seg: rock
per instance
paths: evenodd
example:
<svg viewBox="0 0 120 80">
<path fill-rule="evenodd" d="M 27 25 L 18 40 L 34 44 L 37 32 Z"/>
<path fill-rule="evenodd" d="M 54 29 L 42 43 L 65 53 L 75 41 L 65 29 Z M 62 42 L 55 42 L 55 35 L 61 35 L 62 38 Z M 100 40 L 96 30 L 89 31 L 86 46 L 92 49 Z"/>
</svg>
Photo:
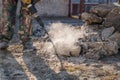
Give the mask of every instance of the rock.
<svg viewBox="0 0 120 80">
<path fill-rule="evenodd" d="M 41 27 L 37 28 L 37 29 L 33 31 L 33 36 L 37 37 L 41 37 L 45 35 L 45 30 L 44 32 L 43 28 L 39 28 Z"/>
<path fill-rule="evenodd" d="M 8 80 L 6 74 L 5 76 L 4 71 L 2 67 L 0 65 L 0 80 Z"/>
<path fill-rule="evenodd" d="M 107 4 L 99 4 L 101 5 L 93 6 L 90 10 L 90 12 L 94 14 L 95 14 L 100 17 L 104 17 L 111 11 L 114 6 L 115 5 L 110 4 L 106 5 Z"/>
<path fill-rule="evenodd" d="M 81 27 L 81 32 L 85 33 L 89 33 L 96 32 L 100 30 L 100 26 L 96 25 L 84 25 L 82 26 Z"/>
<path fill-rule="evenodd" d="M 118 42 L 113 41 L 109 42 L 92 42 L 84 43 L 88 45 L 88 48 L 84 50 L 86 50 L 86 52 L 84 54 L 85 57 L 95 59 L 99 59 L 104 56 L 108 56 L 113 54 L 117 54 L 118 52 L 119 47 L 117 43 Z"/>
<path fill-rule="evenodd" d="M 120 46 L 120 22 L 119 24 L 120 18 L 120 7 L 116 6 L 112 4 L 103 4 L 101 5 L 102 4 L 95 6 L 90 9 L 90 13 L 88 13 L 84 12 L 81 16 L 81 18 L 85 23 L 81 28 L 81 34 L 79 40 L 79 45 L 81 46 L 82 50 L 81 49 L 81 54 L 83 54 L 83 56 L 90 58 L 99 59 L 104 56 L 108 56 L 110 55 L 117 54 L 119 52 Z"/>
<path fill-rule="evenodd" d="M 72 57 L 68 58 L 67 62 L 68 61 L 71 62 L 75 64 L 80 64 L 85 62 L 86 60 L 86 58 L 81 56 L 77 57 Z"/>
<path fill-rule="evenodd" d="M 91 32 L 93 33 L 89 33 L 85 35 L 85 36 L 87 40 L 88 41 L 92 42 L 101 41 L 100 36 L 98 32 Z"/>
<path fill-rule="evenodd" d="M 100 32 L 100 26 L 96 25 L 90 25 L 86 26 L 87 25 L 81 27 L 81 33 L 83 33 L 83 38 L 81 38 L 82 40 L 87 41 L 95 42 L 96 41 L 101 41 Z"/>
<path fill-rule="evenodd" d="M 111 28 L 107 28 L 103 29 L 102 34 L 101 32 L 102 36 L 102 40 L 105 40 L 109 38 L 107 37 L 110 37 L 113 33 L 115 29 L 114 27 L 109 27 Z"/>
<path fill-rule="evenodd" d="M 115 27 L 115 31 L 119 31 L 120 33 L 120 21 L 119 23 L 120 19 L 120 7 L 116 7 L 114 8 L 110 11 L 106 17 L 104 22 L 103 23 L 104 26 L 107 27 L 111 27 L 111 26 Z"/>
<path fill-rule="evenodd" d="M 112 41 L 111 42 L 107 42 L 104 44 L 104 48 L 107 52 L 108 53 L 104 55 L 106 56 L 114 54 L 117 54 L 118 52 L 119 47 L 117 43 L 118 42 Z"/>
<path fill-rule="evenodd" d="M 100 17 L 96 16 L 96 15 L 84 12 L 83 14 L 82 12 L 81 18 L 83 21 L 84 22 L 87 24 L 100 23 L 102 23 L 103 19 Z"/>
<path fill-rule="evenodd" d="M 115 32 L 115 33 L 108 38 L 108 39 L 112 41 L 116 41 L 118 44 L 120 48 L 120 33 L 119 32 Z"/>
<path fill-rule="evenodd" d="M 62 44 L 58 43 L 60 44 L 56 46 L 57 51 L 60 55 L 67 56 L 76 56 L 76 57 L 80 55 L 81 49 L 81 47 L 76 45 L 69 45 L 61 43 Z"/>
<path fill-rule="evenodd" d="M 12 74 L 10 75 L 14 76 L 18 77 L 16 76 L 20 76 L 24 75 L 24 72 L 19 70 L 17 70 Z"/>
<path fill-rule="evenodd" d="M 7 49 L 8 47 L 8 43 L 4 41 L 5 42 L 0 42 L 0 49 Z"/>
<path fill-rule="evenodd" d="M 92 43 L 88 43 L 88 49 L 87 49 L 85 54 L 84 55 L 85 57 L 98 60 L 99 59 L 104 55 L 102 54 L 107 54 L 107 52 L 101 47 L 103 47 L 103 43 L 101 42 L 94 42 Z"/>
</svg>

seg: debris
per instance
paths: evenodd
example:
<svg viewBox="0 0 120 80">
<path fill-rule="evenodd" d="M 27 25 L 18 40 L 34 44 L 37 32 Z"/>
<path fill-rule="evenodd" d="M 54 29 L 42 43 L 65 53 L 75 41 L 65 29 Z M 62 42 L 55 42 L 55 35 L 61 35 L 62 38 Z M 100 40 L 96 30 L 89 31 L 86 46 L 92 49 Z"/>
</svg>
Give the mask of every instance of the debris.
<svg viewBox="0 0 120 80">
<path fill-rule="evenodd" d="M 112 27 L 112 25 L 115 29 L 115 31 L 119 31 L 120 33 L 120 22 L 119 24 L 120 18 L 120 7 L 116 7 L 112 9 L 105 18 L 105 21 L 103 22 L 103 26 L 108 27 Z"/>
<path fill-rule="evenodd" d="M 119 52 L 120 44 L 120 22 L 119 24 L 120 18 L 120 8 L 117 6 L 112 5 L 112 6 L 105 4 L 101 4 L 103 5 L 94 6 L 96 7 L 91 8 L 90 13 L 86 13 L 86 12 L 82 14 L 82 19 L 85 23 L 86 24 L 81 27 L 81 32 L 85 32 L 82 34 L 83 38 L 80 38 L 79 42 L 79 45 L 83 46 L 82 47 L 82 52 L 83 56 L 86 56 L 87 58 L 98 59 L 102 58 L 103 56 L 107 56 L 111 55 L 116 54 Z M 102 24 L 101 22 L 102 20 Z"/>
<path fill-rule="evenodd" d="M 99 17 L 93 14 L 88 13 L 84 12 L 83 14 L 82 12 L 81 18 L 85 23 L 86 21 L 86 25 L 87 24 L 100 23 L 102 23 L 102 18 Z"/>
<path fill-rule="evenodd" d="M 112 4 L 107 4 L 109 5 L 103 4 L 99 4 L 101 5 L 93 6 L 90 10 L 91 13 L 95 14 L 100 17 L 106 17 L 106 16 L 114 7 L 114 5 Z"/>
<path fill-rule="evenodd" d="M 110 37 L 113 33 L 115 29 L 113 28 L 115 27 L 111 27 L 109 28 L 105 28 L 102 32 L 102 40 L 105 40 L 109 38 L 107 37 Z"/>
</svg>

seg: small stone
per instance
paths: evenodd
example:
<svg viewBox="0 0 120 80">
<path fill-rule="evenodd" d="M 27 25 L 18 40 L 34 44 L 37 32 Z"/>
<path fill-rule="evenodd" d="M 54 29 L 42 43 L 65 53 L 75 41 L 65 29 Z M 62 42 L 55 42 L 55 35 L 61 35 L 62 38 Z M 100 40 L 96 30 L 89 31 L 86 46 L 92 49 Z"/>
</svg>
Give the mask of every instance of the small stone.
<svg viewBox="0 0 120 80">
<path fill-rule="evenodd" d="M 83 21 L 84 22 L 88 25 L 90 24 L 97 23 L 102 23 L 103 19 L 100 17 L 99 17 L 96 15 L 89 13 L 84 12 L 83 14 L 82 12 L 81 18 Z"/>
<path fill-rule="evenodd" d="M 61 55 L 66 56 L 74 56 L 78 57 L 79 56 L 81 51 L 81 47 L 80 46 L 72 45 L 66 45 L 62 43 L 60 45 L 60 42 L 58 46 L 57 44 L 57 50 L 58 48 L 57 52 Z"/>
<path fill-rule="evenodd" d="M 19 70 L 17 70 L 12 74 L 10 75 L 14 76 L 17 76 L 24 75 L 24 72 Z"/>
<path fill-rule="evenodd" d="M 6 42 L 0 42 L 0 49 L 4 49 L 3 50 L 8 48 L 8 43 Z"/>
<path fill-rule="evenodd" d="M 102 40 L 105 40 L 109 38 L 107 37 L 110 37 L 113 33 L 115 29 L 114 27 L 109 27 L 111 28 L 107 28 L 103 29 L 102 34 Z"/>
<path fill-rule="evenodd" d="M 85 80 L 89 80 L 86 78 L 82 79 Z"/>
<path fill-rule="evenodd" d="M 118 43 L 118 44 L 120 48 L 120 33 L 118 32 L 116 32 L 108 38 L 108 40 L 115 41 Z"/>
</svg>

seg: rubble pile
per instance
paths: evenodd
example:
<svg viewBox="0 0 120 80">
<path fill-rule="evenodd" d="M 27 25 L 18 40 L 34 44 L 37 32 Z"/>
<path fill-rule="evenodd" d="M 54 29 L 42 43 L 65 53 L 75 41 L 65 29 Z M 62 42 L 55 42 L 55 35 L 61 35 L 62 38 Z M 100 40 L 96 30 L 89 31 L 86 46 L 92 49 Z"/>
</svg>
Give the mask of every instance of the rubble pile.
<svg viewBox="0 0 120 80">
<path fill-rule="evenodd" d="M 41 48 L 39 48 L 45 52 L 52 53 L 54 53 L 56 50 L 57 54 L 64 56 L 79 56 L 81 55 L 87 57 L 87 58 L 98 59 L 102 58 L 102 57 L 111 55 L 119 53 L 120 47 L 120 22 L 119 24 L 120 18 L 120 7 L 113 4 L 99 4 L 101 5 L 94 6 L 91 8 L 89 13 L 85 12 L 81 15 L 81 19 L 82 19 L 84 23 L 82 26 L 78 27 L 72 26 L 73 25 L 64 24 L 59 22 L 55 23 L 51 23 L 50 25 L 46 26 L 46 30 L 48 30 L 49 36 L 51 40 L 47 39 L 48 41 L 41 43 Z M 51 43 L 52 40 L 52 45 Z"/>
<path fill-rule="evenodd" d="M 119 24 L 120 18 L 120 7 L 116 6 L 112 4 L 110 5 L 103 4 L 101 5 L 95 6 L 91 8 L 89 13 L 86 12 L 81 15 L 81 19 L 83 20 L 84 24 L 81 28 L 81 32 L 83 33 L 82 36 L 84 37 L 79 38 L 79 45 L 80 45 L 82 49 L 80 50 L 82 50 L 80 54 L 82 54 L 87 57 L 89 58 L 100 59 L 101 57 L 110 55 L 117 54 L 119 52 L 120 46 L 120 22 Z"/>
</svg>

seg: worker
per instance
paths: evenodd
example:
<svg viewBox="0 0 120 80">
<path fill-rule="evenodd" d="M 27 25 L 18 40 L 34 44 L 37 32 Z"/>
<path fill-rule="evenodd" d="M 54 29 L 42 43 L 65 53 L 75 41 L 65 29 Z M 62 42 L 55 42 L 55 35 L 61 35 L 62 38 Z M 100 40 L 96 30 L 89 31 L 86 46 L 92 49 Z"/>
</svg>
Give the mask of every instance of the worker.
<svg viewBox="0 0 120 80">
<path fill-rule="evenodd" d="M 19 19 L 20 23 L 18 34 L 20 35 L 20 39 L 21 39 L 23 45 L 23 49 L 24 51 L 27 50 L 34 50 L 34 45 L 33 47 L 32 41 L 30 37 L 32 28 L 31 25 L 32 22 L 30 21 L 32 20 L 31 17 L 32 16 L 36 18 L 37 20 L 38 18 L 38 16 L 33 13 L 35 13 L 38 11 L 32 9 L 35 9 L 35 6 L 34 8 L 30 6 L 34 6 L 36 2 L 37 4 L 38 0 L 21 0 L 21 7 Z M 7 49 L 9 41 L 12 39 L 14 32 L 15 22 L 16 24 L 15 20 L 16 22 L 16 13 L 18 0 L 6 0 L 2 1 L 2 20 L 1 18 L 2 25 L 0 25 L 4 27 L 4 28 L 0 33 L 0 50 Z M 33 11 L 30 11 L 31 10 Z"/>
</svg>

